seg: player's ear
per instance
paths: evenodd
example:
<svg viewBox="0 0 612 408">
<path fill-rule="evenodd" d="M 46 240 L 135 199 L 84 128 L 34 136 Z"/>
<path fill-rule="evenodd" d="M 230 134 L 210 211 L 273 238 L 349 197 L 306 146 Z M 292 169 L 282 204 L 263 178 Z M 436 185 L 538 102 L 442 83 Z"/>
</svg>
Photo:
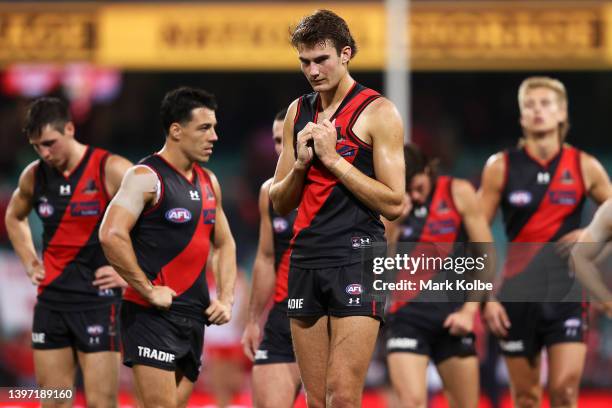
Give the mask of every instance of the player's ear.
<svg viewBox="0 0 612 408">
<path fill-rule="evenodd" d="M 70 137 L 74 137 L 75 131 L 75 127 L 73 123 L 74 122 L 69 121 L 64 125 L 63 134 L 64 135 Z"/>
<path fill-rule="evenodd" d="M 175 123 L 177 122 L 171 124 L 169 129 L 168 136 L 170 138 L 173 140 L 178 142 L 180 140 L 182 133 L 182 128 L 179 123 Z"/>
<path fill-rule="evenodd" d="M 340 53 L 340 57 L 341 61 L 343 64 L 347 64 L 350 60 L 352 55 L 352 50 L 350 46 L 346 46 L 344 47 L 343 47 Z"/>
</svg>

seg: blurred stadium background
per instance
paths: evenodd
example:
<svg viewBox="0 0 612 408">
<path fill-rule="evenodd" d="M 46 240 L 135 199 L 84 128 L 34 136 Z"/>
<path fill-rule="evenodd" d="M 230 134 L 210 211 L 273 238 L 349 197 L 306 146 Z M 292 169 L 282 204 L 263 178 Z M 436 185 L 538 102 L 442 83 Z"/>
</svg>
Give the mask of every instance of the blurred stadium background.
<svg viewBox="0 0 612 408">
<path fill-rule="evenodd" d="M 288 43 L 288 29 L 302 16 L 324 6 L 345 17 L 361 49 L 350 67 L 355 80 L 380 91 L 398 86 L 387 68 L 395 66 L 388 59 L 389 7 L 400 7 L 410 24 L 398 43 L 406 48 L 397 51 L 410 71 L 400 71 L 400 83 L 408 78 L 410 101 L 404 113 L 409 119 L 409 137 L 430 154 L 439 156 L 443 171 L 472 180 L 477 186 L 482 165 L 490 154 L 515 144 L 520 134 L 516 93 L 521 80 L 532 74 L 552 75 L 564 82 L 569 92 L 571 127 L 568 142 L 598 157 L 609 172 L 612 165 L 612 1 L 417 1 L 394 0 L 323 3 L 286 1 L 250 2 L 130 2 L 0 2 L 0 214 L 2 218 L 21 169 L 37 157 L 19 130 L 28 100 L 41 95 L 61 95 L 70 101 L 80 141 L 98 145 L 136 160 L 156 150 L 164 143 L 157 111 L 164 92 L 179 85 L 200 86 L 218 95 L 219 142 L 209 165 L 219 176 L 224 194 L 224 204 L 238 247 L 238 261 L 242 274 L 235 314 L 239 318 L 230 326 L 207 330 L 204 368 L 191 403 L 195 406 L 214 406 L 222 399 L 236 406 L 250 406 L 248 366 L 239 348 L 241 329 L 240 310 L 246 306 L 247 288 L 256 245 L 258 224 L 257 195 L 260 184 L 274 173 L 275 161 L 270 131 L 274 114 L 310 88 L 300 71 L 295 52 Z M 29 333 L 35 293 L 11 248 L 2 222 L 0 226 L 0 386 L 25 386 L 35 384 Z M 612 321 L 591 312 L 591 331 L 588 338 L 588 352 L 580 407 L 612 407 Z M 479 349 L 483 367 L 483 407 L 509 407 L 506 374 L 489 339 L 480 328 Z M 383 359 L 380 351 L 370 367 L 364 406 L 392 406 Z M 431 407 L 448 406 L 439 392 L 439 382 L 433 372 L 430 379 Z M 121 372 L 122 405 L 130 406 L 130 371 Z M 40 247 L 40 224 L 33 217 L 34 235 Z M 503 239 L 499 222 L 494 226 L 497 239 Z M 585 221 L 593 211 L 592 204 L 586 211 Z"/>
</svg>

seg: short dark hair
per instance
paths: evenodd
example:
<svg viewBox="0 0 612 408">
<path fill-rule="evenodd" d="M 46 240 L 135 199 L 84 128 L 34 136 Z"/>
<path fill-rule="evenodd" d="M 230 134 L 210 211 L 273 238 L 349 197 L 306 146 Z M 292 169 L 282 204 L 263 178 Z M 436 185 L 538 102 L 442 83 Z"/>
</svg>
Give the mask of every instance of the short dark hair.
<svg viewBox="0 0 612 408">
<path fill-rule="evenodd" d="M 181 87 L 167 92 L 162 101 L 160 111 L 164 134 L 168 136 L 168 130 L 172 123 L 184 124 L 192 119 L 192 110 L 198 108 L 204 107 L 214 111 L 217 109 L 217 101 L 213 94 L 201 89 L 186 87 Z"/>
<path fill-rule="evenodd" d="M 67 103 L 58 98 L 52 97 L 42 97 L 36 99 L 29 104 L 27 111 L 23 131 L 24 135 L 29 138 L 39 138 L 43 130 L 48 124 L 63 135 L 65 125 L 72 120 L 70 112 Z"/>
<path fill-rule="evenodd" d="M 281 110 L 277 112 L 277 113 L 275 116 L 274 121 L 284 121 L 285 118 L 287 113 L 287 108 L 285 108 Z"/>
<path fill-rule="evenodd" d="M 406 188 L 409 188 L 409 184 L 416 175 L 423 173 L 426 173 L 429 168 L 428 174 L 434 178 L 436 177 L 438 168 L 438 159 L 432 159 L 422 152 L 416 144 L 410 143 L 404 147 L 404 153 L 406 173 Z"/>
<path fill-rule="evenodd" d="M 313 14 L 303 17 L 291 33 L 291 44 L 296 48 L 301 44 L 312 46 L 323 43 L 327 40 L 331 40 L 339 55 L 343 47 L 348 46 L 352 48 L 351 58 L 356 55 L 358 49 L 345 20 L 330 10 L 320 9 L 322 10 L 316 10 Z"/>
</svg>

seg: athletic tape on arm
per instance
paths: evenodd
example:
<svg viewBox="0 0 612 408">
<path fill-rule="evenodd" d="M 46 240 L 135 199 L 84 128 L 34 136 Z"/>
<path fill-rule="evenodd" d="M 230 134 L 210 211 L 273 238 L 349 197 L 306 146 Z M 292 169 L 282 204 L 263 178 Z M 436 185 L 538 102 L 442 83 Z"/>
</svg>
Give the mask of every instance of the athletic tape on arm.
<svg viewBox="0 0 612 408">
<path fill-rule="evenodd" d="M 144 193 L 156 193 L 155 203 L 159 200 L 161 187 L 160 182 L 156 174 L 151 171 L 147 166 L 135 166 L 126 172 L 119 190 L 111 202 L 109 206 L 116 205 L 124 208 L 137 217 L 142 213 L 145 205 Z M 136 174 L 136 168 L 147 168 L 147 174 Z"/>
</svg>

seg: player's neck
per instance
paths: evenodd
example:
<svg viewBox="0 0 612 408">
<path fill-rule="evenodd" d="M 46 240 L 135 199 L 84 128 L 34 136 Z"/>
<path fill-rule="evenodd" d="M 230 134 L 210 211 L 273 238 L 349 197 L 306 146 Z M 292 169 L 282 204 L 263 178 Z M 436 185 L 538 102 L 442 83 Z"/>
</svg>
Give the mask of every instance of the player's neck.
<svg viewBox="0 0 612 408">
<path fill-rule="evenodd" d="M 548 161 L 558 154 L 561 148 L 561 145 L 559 141 L 559 136 L 558 132 L 553 132 L 542 135 L 531 134 L 526 136 L 525 143 L 525 148 L 530 155 L 535 158 L 544 162 Z"/>
<path fill-rule="evenodd" d="M 81 162 L 85 153 L 86 155 L 87 146 L 80 143 L 75 140 L 71 142 L 69 157 L 64 166 L 58 170 L 65 175 L 69 175 Z"/>
<path fill-rule="evenodd" d="M 348 93 L 354 85 L 355 81 L 347 72 L 339 82 L 337 87 L 324 92 L 320 92 L 321 104 L 321 108 L 324 110 L 335 106 L 334 111 Z"/>
<path fill-rule="evenodd" d="M 174 148 L 166 144 L 157 154 L 161 156 L 165 160 L 177 171 L 184 175 L 187 179 L 192 180 L 192 173 L 194 162 L 185 156 L 178 148 Z"/>
</svg>

